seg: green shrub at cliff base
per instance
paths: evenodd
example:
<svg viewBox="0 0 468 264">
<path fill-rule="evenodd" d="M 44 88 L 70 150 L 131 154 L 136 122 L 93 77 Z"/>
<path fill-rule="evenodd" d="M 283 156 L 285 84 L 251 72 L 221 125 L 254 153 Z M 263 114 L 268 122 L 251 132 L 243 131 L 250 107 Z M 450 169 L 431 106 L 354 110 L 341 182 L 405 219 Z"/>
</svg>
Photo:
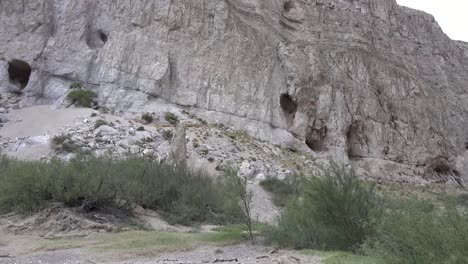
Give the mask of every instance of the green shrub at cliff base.
<svg viewBox="0 0 468 264">
<path fill-rule="evenodd" d="M 77 89 L 70 91 L 67 96 L 67 99 L 73 104 L 80 107 L 92 107 L 95 102 L 95 97 L 96 99 L 97 95 L 95 92 L 88 90 L 80 89 Z"/>
<path fill-rule="evenodd" d="M 387 209 L 385 215 L 381 218 L 381 222 L 377 227 L 375 235 L 367 240 L 363 248 L 365 253 L 385 261 L 385 263 L 392 264 L 402 263 L 415 264 L 423 263 L 427 264 L 450 263 L 457 264 L 468 263 L 468 213 L 457 207 L 451 201 L 447 202 L 442 206 L 435 206 L 429 202 L 413 199 L 415 200 L 395 201 L 392 206 Z"/>
<path fill-rule="evenodd" d="M 266 191 L 270 192 L 273 196 L 273 203 L 277 206 L 281 207 L 285 207 L 290 199 L 295 196 L 298 195 L 302 186 L 302 182 L 303 176 L 298 174 L 294 174 L 289 176 L 282 180 L 277 178 L 269 177 L 259 183 Z"/>
<path fill-rule="evenodd" d="M 319 175 L 305 180 L 302 194 L 291 201 L 280 219 L 278 227 L 271 235 L 270 240 L 274 243 L 284 247 L 303 248 L 326 250 L 357 250 L 368 237 L 373 235 L 379 214 L 377 198 L 373 188 L 358 180 L 353 174 L 332 161 L 330 166 L 323 169 Z"/>
<path fill-rule="evenodd" d="M 156 210 L 168 221 L 173 224 L 211 223 L 216 224 L 230 223 L 238 213 L 231 205 L 232 202 L 225 197 L 224 184 L 206 176 L 203 172 L 195 171 L 163 165 L 156 162 L 142 158 L 131 158 L 124 160 L 115 160 L 103 157 L 99 158 L 87 156 L 74 159 L 69 162 L 54 160 L 49 162 L 13 160 L 5 157 L 0 157 L 0 212 L 33 212 L 45 207 L 52 202 L 61 202 L 68 206 L 80 206 L 84 204 L 91 204 L 95 207 L 107 207 L 128 208 L 131 204 L 135 203 L 145 208 Z"/>
</svg>

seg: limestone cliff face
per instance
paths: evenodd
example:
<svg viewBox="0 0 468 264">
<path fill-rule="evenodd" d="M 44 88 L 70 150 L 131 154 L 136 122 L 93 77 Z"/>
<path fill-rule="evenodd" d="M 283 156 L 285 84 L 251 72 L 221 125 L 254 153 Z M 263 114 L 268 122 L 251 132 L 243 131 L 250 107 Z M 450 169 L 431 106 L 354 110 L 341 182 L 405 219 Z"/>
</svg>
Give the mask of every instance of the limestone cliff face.
<svg viewBox="0 0 468 264">
<path fill-rule="evenodd" d="M 23 93 L 23 105 L 61 103 L 71 83 L 79 80 L 98 93 L 100 104 L 120 110 L 135 110 L 146 107 L 156 100 L 162 100 L 189 108 L 203 116 L 243 128 L 260 138 L 282 144 L 296 143 L 296 147 L 308 147 L 313 154 L 330 153 L 353 164 L 361 175 L 403 179 L 419 176 L 436 179 L 466 175 L 468 155 L 468 44 L 449 40 L 431 15 L 398 6 L 393 0 L 83 0 L 26 0 L 22 1 L 0 1 L 0 89 Z"/>
</svg>

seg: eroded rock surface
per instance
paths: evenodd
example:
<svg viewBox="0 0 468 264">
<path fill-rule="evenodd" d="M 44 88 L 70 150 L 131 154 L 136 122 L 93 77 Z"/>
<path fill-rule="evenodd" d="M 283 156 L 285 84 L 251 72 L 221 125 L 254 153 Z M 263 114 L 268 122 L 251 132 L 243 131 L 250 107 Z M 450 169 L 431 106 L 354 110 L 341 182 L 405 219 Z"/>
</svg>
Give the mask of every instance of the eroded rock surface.
<svg viewBox="0 0 468 264">
<path fill-rule="evenodd" d="M 394 0 L 205 0 L 194 1 L 174 0 L 149 1 L 145 0 L 87 0 L 79 1 L 27 0 L 0 2 L 0 91 L 22 94 L 21 105 L 46 104 L 62 105 L 71 84 L 79 80 L 98 93 L 100 105 L 119 110 L 137 112 L 143 109 L 150 110 L 159 99 L 187 108 L 208 120 L 242 128 L 258 138 L 324 156 L 330 154 L 352 164 L 362 176 L 408 181 L 424 178 L 434 180 L 465 177 L 468 134 L 468 44 L 449 40 L 431 15 L 398 6 Z"/>
</svg>

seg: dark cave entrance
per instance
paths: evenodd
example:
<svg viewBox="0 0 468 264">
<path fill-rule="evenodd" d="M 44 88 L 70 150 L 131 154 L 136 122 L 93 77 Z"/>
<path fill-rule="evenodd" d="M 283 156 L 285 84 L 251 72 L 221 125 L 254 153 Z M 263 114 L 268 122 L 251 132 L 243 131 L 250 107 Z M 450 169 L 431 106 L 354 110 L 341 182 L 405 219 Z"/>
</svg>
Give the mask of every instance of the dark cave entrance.
<svg viewBox="0 0 468 264">
<path fill-rule="evenodd" d="M 27 86 L 29 81 L 32 69 L 31 68 L 29 64 L 23 61 L 15 59 L 9 62 L 8 63 L 8 72 L 10 81 L 17 86 L 22 90 Z"/>
<path fill-rule="evenodd" d="M 290 126 L 292 125 L 298 108 L 297 104 L 289 94 L 281 94 L 280 99 L 280 105 L 286 118 L 288 125 Z"/>
<path fill-rule="evenodd" d="M 97 32 L 101 41 L 105 44 L 107 42 L 108 38 L 108 36 L 101 30 L 100 30 Z"/>
</svg>

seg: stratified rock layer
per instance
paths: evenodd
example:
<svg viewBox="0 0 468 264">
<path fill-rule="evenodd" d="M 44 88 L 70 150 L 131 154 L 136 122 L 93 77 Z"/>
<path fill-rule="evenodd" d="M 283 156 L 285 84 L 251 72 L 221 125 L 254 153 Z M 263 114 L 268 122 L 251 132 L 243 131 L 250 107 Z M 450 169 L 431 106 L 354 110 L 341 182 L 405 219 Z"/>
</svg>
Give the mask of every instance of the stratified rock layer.
<svg viewBox="0 0 468 264">
<path fill-rule="evenodd" d="M 100 104 L 120 110 L 134 111 L 148 107 L 156 100 L 162 100 L 189 108 L 206 118 L 239 127 L 262 139 L 303 149 L 307 146 L 314 153 L 330 153 L 344 161 L 350 161 L 361 175 L 411 181 L 419 176 L 429 179 L 458 178 L 467 174 L 468 124 L 468 44 L 449 40 L 431 15 L 398 6 L 394 0 L 175 0 L 82 0 L 25 0 L 0 2 L 0 90 L 24 94 L 22 105 L 62 103 L 72 82 L 80 81 L 98 93 Z"/>
</svg>

